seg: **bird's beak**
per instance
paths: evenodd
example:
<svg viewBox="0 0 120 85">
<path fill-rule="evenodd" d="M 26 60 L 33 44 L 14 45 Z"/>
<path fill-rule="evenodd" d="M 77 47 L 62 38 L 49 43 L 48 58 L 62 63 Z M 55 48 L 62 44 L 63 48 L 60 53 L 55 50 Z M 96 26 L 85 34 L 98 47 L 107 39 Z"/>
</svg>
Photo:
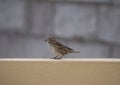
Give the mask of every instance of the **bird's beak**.
<svg viewBox="0 0 120 85">
<path fill-rule="evenodd" d="M 47 42 L 47 40 L 44 41 Z"/>
</svg>

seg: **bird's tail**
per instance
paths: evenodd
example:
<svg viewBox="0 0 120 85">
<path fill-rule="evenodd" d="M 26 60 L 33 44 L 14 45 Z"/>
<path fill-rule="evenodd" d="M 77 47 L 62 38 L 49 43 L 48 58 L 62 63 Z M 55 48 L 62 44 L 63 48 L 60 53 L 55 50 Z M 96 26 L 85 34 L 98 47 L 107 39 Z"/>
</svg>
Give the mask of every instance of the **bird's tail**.
<svg viewBox="0 0 120 85">
<path fill-rule="evenodd" d="M 73 51 L 73 53 L 81 53 L 78 51 Z"/>
</svg>

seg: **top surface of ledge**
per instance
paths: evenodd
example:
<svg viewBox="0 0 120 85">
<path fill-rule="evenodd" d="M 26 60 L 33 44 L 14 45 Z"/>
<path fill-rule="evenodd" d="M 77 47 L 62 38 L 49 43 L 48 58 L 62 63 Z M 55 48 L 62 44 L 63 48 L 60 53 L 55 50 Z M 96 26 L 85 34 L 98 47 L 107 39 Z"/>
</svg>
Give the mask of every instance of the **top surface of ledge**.
<svg viewBox="0 0 120 85">
<path fill-rule="evenodd" d="M 95 62 L 120 62 L 120 59 L 118 58 L 70 58 L 56 59 L 42 58 L 0 58 L 0 61 L 51 61 L 49 62 L 53 61 L 51 62 L 56 61 L 81 61 L 90 62 L 88 61 Z"/>
</svg>

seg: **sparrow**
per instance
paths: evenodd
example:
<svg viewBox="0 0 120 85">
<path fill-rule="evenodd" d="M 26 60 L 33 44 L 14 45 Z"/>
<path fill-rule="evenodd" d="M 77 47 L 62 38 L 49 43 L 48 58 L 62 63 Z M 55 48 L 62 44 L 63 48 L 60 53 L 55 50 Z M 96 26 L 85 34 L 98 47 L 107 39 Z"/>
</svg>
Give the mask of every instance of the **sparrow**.
<svg viewBox="0 0 120 85">
<path fill-rule="evenodd" d="M 78 51 L 73 51 L 75 50 L 67 46 L 62 44 L 54 37 L 51 37 L 49 38 L 44 41 L 48 43 L 48 44 L 51 48 L 53 52 L 54 52 L 56 56 L 51 58 L 52 59 L 60 59 L 64 56 L 71 53 L 81 53 Z"/>
</svg>

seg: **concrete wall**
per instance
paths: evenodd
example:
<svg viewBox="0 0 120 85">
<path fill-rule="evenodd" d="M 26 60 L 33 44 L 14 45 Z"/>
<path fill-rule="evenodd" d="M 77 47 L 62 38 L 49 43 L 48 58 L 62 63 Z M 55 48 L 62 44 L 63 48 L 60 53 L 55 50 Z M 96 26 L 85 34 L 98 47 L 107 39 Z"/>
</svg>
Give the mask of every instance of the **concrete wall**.
<svg viewBox="0 0 120 85">
<path fill-rule="evenodd" d="M 73 54 L 66 56 L 67 58 L 72 57 L 76 57 L 74 58 L 80 57 L 95 58 L 93 57 L 102 58 L 119 58 L 120 56 L 120 0 L 0 0 L 0 56 L 1 58 L 6 57 L 6 58 L 11 57 L 33 57 L 37 58 L 42 57 L 46 58 L 55 56 L 51 53 L 51 52 L 47 45 L 44 41 L 47 37 L 52 36 L 54 35 L 64 43 L 73 48 L 80 51 L 82 53 L 78 54 Z"/>
</svg>

